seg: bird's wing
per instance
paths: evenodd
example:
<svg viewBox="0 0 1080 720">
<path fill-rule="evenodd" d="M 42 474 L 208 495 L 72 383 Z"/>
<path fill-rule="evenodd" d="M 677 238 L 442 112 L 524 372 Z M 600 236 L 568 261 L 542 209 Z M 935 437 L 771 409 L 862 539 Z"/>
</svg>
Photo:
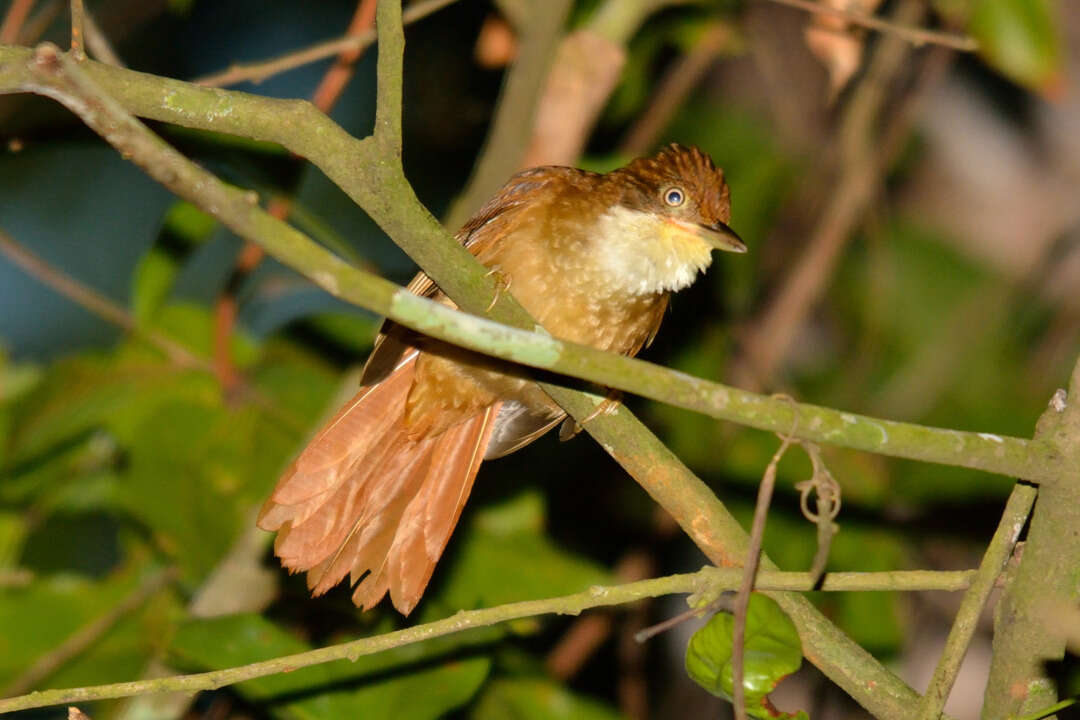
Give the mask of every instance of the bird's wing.
<svg viewBox="0 0 1080 720">
<path fill-rule="evenodd" d="M 568 175 L 585 173 L 572 168 L 556 167 L 530 168 L 515 175 L 479 210 L 462 227 L 455 237 L 474 255 L 483 258 L 497 241 L 522 219 L 523 211 L 532 205 L 529 201 L 535 191 Z M 415 345 L 417 335 L 391 321 L 384 321 L 361 376 L 361 384 L 366 386 L 376 383 L 387 377 L 407 350 Z M 423 297 L 436 298 L 440 292 L 434 281 L 423 272 L 419 272 L 406 287 L 408 291 Z"/>
</svg>

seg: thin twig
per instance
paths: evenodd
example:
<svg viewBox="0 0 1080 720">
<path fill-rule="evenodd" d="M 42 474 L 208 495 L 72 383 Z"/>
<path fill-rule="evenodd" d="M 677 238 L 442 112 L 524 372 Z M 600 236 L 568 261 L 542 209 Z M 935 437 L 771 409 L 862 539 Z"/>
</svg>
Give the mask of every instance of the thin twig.
<svg viewBox="0 0 1080 720">
<path fill-rule="evenodd" d="M 760 560 L 765 526 L 769 507 L 775 486 L 775 480 L 778 463 L 792 443 L 799 424 L 799 416 L 797 411 L 793 415 L 792 426 L 789 432 L 783 436 L 779 447 L 772 457 L 764 472 L 759 488 L 753 518 L 749 546 L 743 568 L 743 576 L 734 601 L 733 618 L 732 657 L 733 707 L 736 720 L 747 720 L 744 681 L 744 649 L 746 618 L 749 602 Z M 795 404 L 791 398 L 786 398 L 790 403 Z"/>
<path fill-rule="evenodd" d="M 732 612 L 734 608 L 734 591 L 723 593 L 713 601 L 702 607 L 693 607 L 651 626 L 643 629 L 635 634 L 635 640 L 639 643 L 643 643 L 656 636 L 692 619 L 716 612 Z M 745 574 L 741 574 L 739 580 L 740 584 Z"/>
<path fill-rule="evenodd" d="M 36 0 L 13 0 L 0 26 L 0 44 L 14 44 L 18 39 L 21 28 Z"/>
<path fill-rule="evenodd" d="M 507 73 L 491 125 L 491 131 L 485 141 L 481 154 L 465 187 L 451 205 L 444 219 L 448 227 L 457 228 L 498 190 L 507 177 L 519 169 L 533 131 L 535 116 L 544 85 L 561 39 L 566 18 L 573 3 L 568 0 L 550 0 L 530 6 L 530 21 L 521 30 L 520 48 L 516 59 Z"/>
<path fill-rule="evenodd" d="M 837 530 L 834 520 L 840 509 L 840 487 L 830 473 L 821 456 L 821 450 L 815 443 L 800 443 L 812 462 L 813 474 L 812 479 L 795 484 L 795 489 L 800 490 L 800 506 L 804 516 L 817 525 L 817 547 L 809 573 L 816 579 L 823 577 L 827 564 L 832 539 Z M 815 490 L 815 507 L 812 512 L 809 507 L 809 494 L 810 490 Z"/>
<path fill-rule="evenodd" d="M 583 592 L 559 597 L 505 604 L 498 607 L 459 612 L 449 617 L 409 628 L 246 665 L 202 673 L 78 688 L 45 690 L 22 696 L 0 699 L 0 713 L 66 703 L 115 698 L 161 692 L 213 689 L 251 679 L 344 659 L 355 660 L 360 657 L 479 627 L 488 626 L 517 619 L 550 614 L 575 615 L 592 608 L 630 603 L 648 598 L 701 591 L 705 586 L 720 591 L 737 587 L 743 577 L 740 569 L 707 567 L 695 573 L 681 574 L 612 586 L 595 586 Z M 894 589 L 913 590 L 962 590 L 975 571 L 937 573 L 928 571 L 914 573 L 847 573 L 826 576 L 824 590 L 839 589 L 854 591 Z M 809 590 L 813 586 L 807 573 L 761 571 L 756 585 L 762 590 Z"/>
<path fill-rule="evenodd" d="M 24 24 L 17 40 L 20 44 L 31 45 L 35 43 L 41 38 L 56 19 L 63 12 L 65 5 L 65 0 L 48 0 Z"/>
<path fill-rule="evenodd" d="M 620 153 L 633 158 L 644 153 L 654 146 L 657 138 L 669 124 L 674 115 L 690 93 L 701 81 L 721 53 L 731 46 L 735 32 L 729 23 L 719 21 L 710 23 L 702 33 L 694 46 L 665 73 L 648 105 L 625 135 L 620 145 Z"/>
<path fill-rule="evenodd" d="M 1001 519 L 980 564 L 971 586 L 965 593 L 932 678 L 922 699 L 917 718 L 921 720 L 936 720 L 940 717 L 978 623 L 978 619 L 986 604 L 998 578 L 1004 569 L 1035 502 L 1037 491 L 1034 486 L 1019 483 L 1014 486 Z"/>
<path fill-rule="evenodd" d="M 255 270 L 265 257 L 265 253 L 257 243 L 247 240 L 238 255 L 231 272 L 219 296 L 214 309 L 213 360 L 218 380 L 227 393 L 233 391 L 240 380 L 232 358 L 232 341 L 239 305 L 237 294 L 244 280 Z M 335 63 L 327 70 L 312 96 L 312 102 L 321 111 L 328 115 L 352 77 L 356 62 L 362 54 L 360 49 L 342 52 Z M 354 38 L 373 33 L 376 6 L 374 0 L 359 0 L 346 36 Z M 285 221 L 292 211 L 292 199 L 276 195 L 268 204 L 267 211 L 272 217 Z"/>
<path fill-rule="evenodd" d="M 46 262 L 19 243 L 10 235 L 0 229 L 0 252 L 29 275 L 101 318 L 141 337 L 159 349 L 175 364 L 184 367 L 209 370 L 209 365 L 188 350 L 163 334 L 141 327 L 125 309 L 104 296 Z"/>
<path fill-rule="evenodd" d="M 258 84 L 275 75 L 315 62 L 346 53 L 360 53 L 376 41 L 376 34 L 372 29 L 355 36 L 348 36 L 324 42 L 265 61 L 243 64 L 234 64 L 226 70 L 197 78 L 193 82 L 202 86 L 222 87 L 248 81 Z M 406 26 L 451 4 L 457 0 L 420 0 L 403 9 L 402 20 Z"/>
<path fill-rule="evenodd" d="M 970 52 L 978 50 L 978 42 L 970 36 L 932 30 L 896 22 L 892 22 L 860 11 L 835 7 L 811 0 L 769 0 L 774 3 L 816 14 L 823 14 L 842 19 L 877 31 L 894 35 L 918 47 L 927 44 L 938 45 L 961 51 Z"/>
<path fill-rule="evenodd" d="M 104 63 L 118 67 L 126 67 L 126 65 L 115 51 L 108 39 L 89 11 L 84 11 L 84 25 L 86 46 L 94 58 Z"/>
<path fill-rule="evenodd" d="M 361 56 L 362 51 L 358 49 L 342 51 L 324 75 L 312 96 L 312 103 L 328 115 L 355 72 L 355 64 Z M 376 6 L 375 0 L 359 0 L 354 15 L 346 32 L 346 37 L 356 38 L 373 32 Z"/>
<path fill-rule="evenodd" d="M 84 48 L 85 30 L 85 12 L 83 0 L 71 0 L 71 52 L 76 61 L 83 62 L 86 58 L 86 54 Z"/>
<path fill-rule="evenodd" d="M 143 605 L 146 601 L 177 576 L 175 568 L 155 572 L 105 613 L 80 628 L 51 651 L 39 658 L 0 693 L 6 696 L 18 695 L 31 689 L 95 643 L 120 621 Z"/>
</svg>

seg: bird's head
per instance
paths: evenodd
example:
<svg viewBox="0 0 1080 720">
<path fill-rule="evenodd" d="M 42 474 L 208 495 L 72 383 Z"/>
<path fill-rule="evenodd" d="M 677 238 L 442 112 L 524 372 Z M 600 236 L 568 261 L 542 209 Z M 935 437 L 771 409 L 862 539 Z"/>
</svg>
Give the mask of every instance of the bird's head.
<svg viewBox="0 0 1080 720">
<path fill-rule="evenodd" d="M 697 239 L 718 250 L 741 253 L 748 250 L 740 238 L 727 224 L 730 220 L 730 191 L 721 169 L 717 168 L 710 157 L 698 148 L 671 144 L 655 155 L 636 159 L 624 167 L 609 174 L 608 179 L 615 180 L 622 191 L 620 204 L 629 209 L 654 215 L 670 226 L 670 232 L 688 235 L 687 240 Z"/>
<path fill-rule="evenodd" d="M 730 193 L 722 171 L 715 166 L 710 157 L 697 148 L 671 144 L 655 155 L 636 159 L 624 167 L 604 175 L 601 182 L 608 187 L 603 194 L 611 200 L 599 221 L 599 234 L 603 236 L 601 265 L 606 269 L 613 290 L 638 294 L 676 291 L 690 284 L 710 264 L 712 249 L 741 253 L 746 252 L 746 246 L 730 227 Z"/>
</svg>

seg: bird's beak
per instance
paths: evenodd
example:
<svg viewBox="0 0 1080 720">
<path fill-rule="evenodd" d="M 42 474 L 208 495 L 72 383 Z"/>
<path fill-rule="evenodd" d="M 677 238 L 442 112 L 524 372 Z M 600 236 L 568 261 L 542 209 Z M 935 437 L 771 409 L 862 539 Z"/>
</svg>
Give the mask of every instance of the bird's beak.
<svg viewBox="0 0 1080 720">
<path fill-rule="evenodd" d="M 747 252 L 747 247 L 735 231 L 723 222 L 719 221 L 712 225 L 697 225 L 696 234 L 713 248 L 728 252 L 743 253 Z"/>
</svg>

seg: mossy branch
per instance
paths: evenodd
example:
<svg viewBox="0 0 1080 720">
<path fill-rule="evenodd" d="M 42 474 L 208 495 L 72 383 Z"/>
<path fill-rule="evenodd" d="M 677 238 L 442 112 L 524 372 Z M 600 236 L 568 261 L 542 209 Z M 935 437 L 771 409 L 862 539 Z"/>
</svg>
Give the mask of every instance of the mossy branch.
<svg viewBox="0 0 1080 720">
<path fill-rule="evenodd" d="M 596 586 L 572 595 L 506 604 L 493 608 L 459 612 L 447 618 L 401 630 L 241 666 L 208 672 L 87 687 L 47 690 L 0 700 L 0 714 L 44 706 L 117 698 L 160 692 L 209 690 L 255 678 L 345 659 L 354 661 L 360 657 L 450 634 L 518 619 L 550 614 L 577 615 L 590 608 L 631 603 L 642 599 L 673 594 L 703 592 L 711 594 L 736 588 L 741 579 L 741 570 L 706 567 L 697 573 L 681 574 L 613 586 Z M 817 588 L 808 573 L 772 572 L 760 573 L 756 584 L 761 589 L 796 591 L 819 589 L 827 591 L 930 590 L 956 591 L 967 587 L 975 572 L 969 570 L 952 572 L 837 573 L 825 575 L 823 587 Z"/>
<path fill-rule="evenodd" d="M 379 277 L 350 266 L 283 223 L 272 222 L 240 192 L 223 187 L 220 191 L 205 190 L 195 201 L 208 210 L 218 209 L 217 218 L 242 236 L 252 239 L 335 295 L 439 339 L 519 363 L 616 388 L 714 417 L 773 432 L 786 432 L 798 412 L 801 439 L 893 456 L 972 468 L 1037 481 L 1053 480 L 1058 469 L 1052 453 L 1041 443 L 1003 435 L 957 431 L 869 417 L 808 404 L 800 405 L 698 378 L 646 362 L 555 339 L 545 334 L 518 329 L 536 324 L 505 292 L 488 314 L 513 328 L 446 308 L 417 297 Z M 400 121 L 393 122 L 390 110 L 379 111 L 374 139 L 355 140 L 307 102 L 278 100 L 190 85 L 86 61 L 90 81 L 104 81 L 104 91 L 138 114 L 199 128 L 219 130 L 277 142 L 313 160 L 366 209 L 439 284 L 466 309 L 481 313 L 495 293 L 492 279 L 459 244 L 453 242 L 416 198 L 400 170 Z M 51 94 L 31 76 L 31 50 L 0 46 L 0 93 L 25 90 Z M 173 152 L 167 161 L 155 160 L 145 169 L 181 196 L 180 186 L 195 187 L 169 168 L 183 158 Z M 382 48 L 379 67 L 400 77 L 400 59 L 395 63 Z M 380 94 L 380 100 L 393 103 L 391 94 Z M 188 108 L 180 117 L 172 108 Z"/>
</svg>

